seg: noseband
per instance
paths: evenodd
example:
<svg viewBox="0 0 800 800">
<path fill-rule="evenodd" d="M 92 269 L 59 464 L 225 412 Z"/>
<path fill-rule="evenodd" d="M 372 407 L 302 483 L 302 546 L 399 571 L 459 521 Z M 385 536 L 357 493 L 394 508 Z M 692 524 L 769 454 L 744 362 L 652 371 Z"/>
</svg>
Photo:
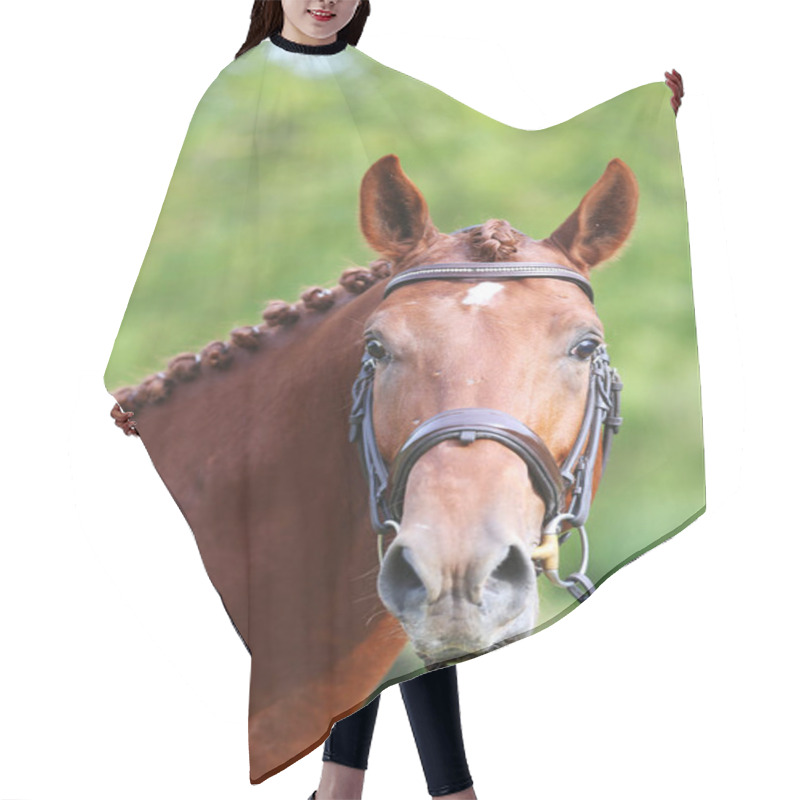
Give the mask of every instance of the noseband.
<svg viewBox="0 0 800 800">
<path fill-rule="evenodd" d="M 541 543 L 530 553 L 538 573 L 543 571 L 552 582 L 582 601 L 596 589 L 586 574 L 588 565 L 588 538 L 585 528 L 592 498 L 592 481 L 602 436 L 602 470 L 606 464 L 611 444 L 611 434 L 618 432 L 622 419 L 619 415 L 619 402 L 622 385 L 616 370 L 611 367 L 605 346 L 599 346 L 592 355 L 590 380 L 583 420 L 577 437 L 568 455 L 560 467 L 541 438 L 521 421 L 502 411 L 485 408 L 462 408 L 442 411 L 420 424 L 404 443 L 391 465 L 387 466 L 378 449 L 373 422 L 373 390 L 376 362 L 365 350 L 360 372 L 353 386 L 349 440 L 358 444 L 362 464 L 369 486 L 370 514 L 372 525 L 378 535 L 379 560 L 383 561 L 383 537 L 390 528 L 398 532 L 407 481 L 412 468 L 423 454 L 441 442 L 452 439 L 466 446 L 479 439 L 490 439 L 506 446 L 525 461 L 533 489 L 546 505 Z M 577 284 L 593 303 L 593 292 L 588 280 L 572 269 L 551 262 L 465 262 L 416 266 L 399 273 L 386 284 L 383 299 L 401 286 L 427 280 L 461 280 L 474 281 L 532 278 L 546 278 L 564 280 Z M 581 539 L 582 556 L 580 568 L 562 581 L 559 572 L 559 548 L 575 528 Z"/>
</svg>

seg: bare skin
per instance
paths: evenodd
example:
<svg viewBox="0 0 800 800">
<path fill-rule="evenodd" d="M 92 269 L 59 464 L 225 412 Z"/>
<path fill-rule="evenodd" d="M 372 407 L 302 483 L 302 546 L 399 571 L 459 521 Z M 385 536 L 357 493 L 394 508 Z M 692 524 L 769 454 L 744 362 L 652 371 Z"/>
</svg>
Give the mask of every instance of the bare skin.
<svg viewBox="0 0 800 800">
<path fill-rule="evenodd" d="M 323 767 L 319 787 L 316 792 L 315 800 L 361 800 L 365 775 L 365 771 L 343 765 L 330 761 L 325 761 Z M 439 800 L 444 797 L 450 800 L 478 800 L 473 787 L 457 792 L 430 799 Z"/>
<path fill-rule="evenodd" d="M 301 44 L 314 45 L 330 44 L 336 41 L 337 33 L 351 20 L 357 9 L 360 0 L 281 0 L 284 17 L 284 22 L 281 35 L 290 40 Z M 320 16 L 314 16 L 313 11 L 322 12 Z"/>
<path fill-rule="evenodd" d="M 324 761 L 319 786 L 317 790 L 315 800 L 361 800 L 365 775 L 365 771 L 329 761 Z"/>
</svg>

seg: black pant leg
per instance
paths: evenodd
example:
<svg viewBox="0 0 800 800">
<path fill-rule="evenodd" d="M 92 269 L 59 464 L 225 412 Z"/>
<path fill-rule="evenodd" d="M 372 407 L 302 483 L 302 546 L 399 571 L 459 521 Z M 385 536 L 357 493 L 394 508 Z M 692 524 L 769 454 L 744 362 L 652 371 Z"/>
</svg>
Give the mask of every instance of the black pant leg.
<svg viewBox="0 0 800 800">
<path fill-rule="evenodd" d="M 422 765 L 430 795 L 435 797 L 463 790 L 473 785 L 465 753 L 461 726 L 456 667 L 454 665 L 422 674 L 415 678 L 400 684 L 401 691 Z"/>
<path fill-rule="evenodd" d="M 330 761 L 363 770 L 367 769 L 368 758 L 376 720 L 380 697 L 380 693 L 371 702 L 354 713 L 334 723 L 330 734 L 324 745 L 322 761 Z"/>
</svg>

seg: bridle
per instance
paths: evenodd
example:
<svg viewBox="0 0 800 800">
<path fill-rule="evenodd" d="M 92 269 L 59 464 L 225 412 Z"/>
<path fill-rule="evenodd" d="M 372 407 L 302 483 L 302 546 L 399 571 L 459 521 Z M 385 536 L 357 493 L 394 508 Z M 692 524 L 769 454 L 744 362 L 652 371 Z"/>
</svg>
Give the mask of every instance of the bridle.
<svg viewBox="0 0 800 800">
<path fill-rule="evenodd" d="M 407 480 L 412 467 L 424 453 L 444 440 L 455 439 L 465 447 L 480 438 L 499 442 L 520 456 L 527 465 L 532 486 L 546 506 L 541 543 L 530 553 L 538 574 L 544 572 L 553 584 L 566 589 L 581 602 L 596 589 L 587 575 L 589 544 L 585 526 L 592 498 L 592 481 L 602 436 L 602 470 L 606 466 L 611 444 L 611 433 L 617 433 L 622 422 L 619 406 L 622 385 L 616 370 L 611 368 L 606 346 L 600 345 L 592 355 L 590 380 L 582 424 L 572 448 L 560 467 L 542 439 L 521 421 L 502 411 L 486 408 L 464 408 L 445 410 L 422 422 L 406 440 L 391 465 L 387 466 L 378 449 L 373 422 L 373 389 L 376 361 L 365 349 L 359 374 L 353 386 L 349 440 L 358 444 L 362 466 L 368 482 L 371 524 L 378 535 L 379 561 L 383 561 L 383 537 L 390 528 L 399 533 Z M 590 282 L 575 270 L 550 262 L 460 262 L 422 265 L 406 269 L 388 281 L 382 298 L 403 286 L 427 280 L 460 280 L 475 281 L 531 278 L 552 278 L 576 283 L 593 303 L 594 297 Z M 575 528 L 580 534 L 582 555 L 579 569 L 562 580 L 559 573 L 559 549 Z"/>
<path fill-rule="evenodd" d="M 365 349 L 359 374 L 353 385 L 349 440 L 358 443 L 362 466 L 368 481 L 371 523 L 378 536 L 379 561 L 383 561 L 383 537 L 390 528 L 399 533 L 406 484 L 411 469 L 422 455 L 442 441 L 454 439 L 466 446 L 480 438 L 497 441 L 519 455 L 527 465 L 532 486 L 546 506 L 541 543 L 530 553 L 538 573 L 543 571 L 554 585 L 566 589 L 581 602 L 596 589 L 587 575 L 589 544 L 585 526 L 592 498 L 592 482 L 602 434 L 603 455 L 601 469 L 605 469 L 610 449 L 612 433 L 617 433 L 623 421 L 618 410 L 622 385 L 616 370 L 611 368 L 606 346 L 599 346 L 592 355 L 590 380 L 582 424 L 572 448 L 560 467 L 541 438 L 521 421 L 502 411 L 484 408 L 462 408 L 442 411 L 420 424 L 401 447 L 390 468 L 386 464 L 378 449 L 373 422 L 373 389 L 376 361 Z M 399 287 L 426 280 L 466 280 L 473 281 L 531 278 L 553 278 L 576 283 L 593 303 L 593 292 L 589 281 L 576 271 L 552 262 L 459 262 L 411 267 L 396 275 L 385 286 L 383 300 Z M 559 573 L 559 550 L 573 529 L 578 529 L 583 554 L 579 569 L 562 580 Z"/>
</svg>

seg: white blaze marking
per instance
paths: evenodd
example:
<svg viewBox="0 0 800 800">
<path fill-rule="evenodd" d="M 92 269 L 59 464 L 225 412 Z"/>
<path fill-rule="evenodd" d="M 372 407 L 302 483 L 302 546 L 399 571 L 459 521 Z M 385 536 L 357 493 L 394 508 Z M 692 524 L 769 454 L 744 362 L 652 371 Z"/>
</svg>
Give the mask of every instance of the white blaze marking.
<svg viewBox="0 0 800 800">
<path fill-rule="evenodd" d="M 494 296 L 504 289 L 503 285 L 495 282 L 482 282 L 468 291 L 462 304 L 471 305 L 484 306 L 488 304 Z"/>
</svg>

